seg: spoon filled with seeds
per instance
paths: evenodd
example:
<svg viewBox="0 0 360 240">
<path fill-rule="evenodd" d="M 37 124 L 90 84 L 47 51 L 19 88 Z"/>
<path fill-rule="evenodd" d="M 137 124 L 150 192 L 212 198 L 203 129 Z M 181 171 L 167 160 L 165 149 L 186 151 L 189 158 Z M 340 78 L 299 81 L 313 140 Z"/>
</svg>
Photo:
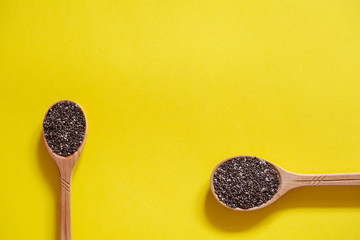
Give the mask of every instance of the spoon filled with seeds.
<svg viewBox="0 0 360 240">
<path fill-rule="evenodd" d="M 82 107 L 75 102 L 68 100 L 63 100 L 55 103 L 50 107 L 45 115 L 43 123 L 43 135 L 47 150 L 57 165 L 60 175 L 61 194 L 60 219 L 60 240 L 71 240 L 72 237 L 71 232 L 71 182 L 74 168 L 86 142 L 87 134 L 87 121 L 85 113 Z"/>
<path fill-rule="evenodd" d="M 218 164 L 211 173 L 211 190 L 216 199 L 224 206 L 237 211 L 246 211 L 260 209 L 269 205 L 277 200 L 288 191 L 294 188 L 306 186 L 360 186 L 360 173 L 317 174 L 302 174 L 290 172 L 266 160 L 253 156 L 242 155 L 226 159 Z"/>
</svg>

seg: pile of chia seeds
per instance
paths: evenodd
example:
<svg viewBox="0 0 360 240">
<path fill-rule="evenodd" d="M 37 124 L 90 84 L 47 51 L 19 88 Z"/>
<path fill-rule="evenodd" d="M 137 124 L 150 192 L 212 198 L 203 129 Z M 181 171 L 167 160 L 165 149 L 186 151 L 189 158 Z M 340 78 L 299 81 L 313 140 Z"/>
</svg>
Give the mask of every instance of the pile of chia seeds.
<svg viewBox="0 0 360 240">
<path fill-rule="evenodd" d="M 44 133 L 45 138 L 48 144 L 52 151 L 58 155 L 66 157 L 76 152 L 80 146 L 85 136 L 86 124 L 84 113 L 82 111 L 76 103 L 69 101 L 61 101 L 52 106 L 48 111 L 44 119 L 43 125 Z"/>
<path fill-rule="evenodd" d="M 256 157 L 247 157 L 236 157 L 223 163 L 216 171 L 213 178 L 213 185 L 219 200 L 231 208 L 249 209 L 260 206 L 270 200 L 277 192 L 280 184 L 280 179 L 277 170 L 269 163 Z"/>
</svg>

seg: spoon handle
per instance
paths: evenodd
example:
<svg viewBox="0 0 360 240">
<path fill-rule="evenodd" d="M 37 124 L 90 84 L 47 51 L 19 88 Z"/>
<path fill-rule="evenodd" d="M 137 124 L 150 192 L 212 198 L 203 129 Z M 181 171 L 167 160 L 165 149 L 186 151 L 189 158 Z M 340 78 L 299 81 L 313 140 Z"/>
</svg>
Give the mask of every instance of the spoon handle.
<svg viewBox="0 0 360 240">
<path fill-rule="evenodd" d="M 65 180 L 62 175 L 61 180 L 61 197 L 60 218 L 60 240 L 70 240 L 72 239 L 71 228 L 71 179 Z"/>
<path fill-rule="evenodd" d="M 294 187 L 307 186 L 360 186 L 360 173 L 348 173 L 326 174 L 299 174 L 297 173 L 292 176 L 291 183 L 292 183 Z"/>
</svg>

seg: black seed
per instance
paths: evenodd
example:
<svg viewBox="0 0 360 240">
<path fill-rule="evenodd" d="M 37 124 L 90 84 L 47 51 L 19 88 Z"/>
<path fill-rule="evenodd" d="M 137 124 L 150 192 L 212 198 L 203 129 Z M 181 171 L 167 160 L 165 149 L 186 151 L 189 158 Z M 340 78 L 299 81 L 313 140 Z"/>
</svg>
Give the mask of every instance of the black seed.
<svg viewBox="0 0 360 240">
<path fill-rule="evenodd" d="M 271 199 L 277 192 L 280 184 L 280 180 L 278 172 L 272 165 L 265 161 L 256 157 L 236 157 L 229 160 L 220 165 L 220 166 L 214 174 L 213 181 L 214 190 L 221 202 L 232 208 L 250 209 L 262 205 Z"/>
<path fill-rule="evenodd" d="M 48 144 L 52 151 L 58 155 L 66 157 L 76 152 L 80 146 L 83 140 L 85 135 L 86 123 L 84 114 L 80 108 L 76 103 L 69 101 L 61 101 L 52 106 L 48 111 L 44 119 L 43 125 L 44 133 L 45 138 Z"/>
</svg>

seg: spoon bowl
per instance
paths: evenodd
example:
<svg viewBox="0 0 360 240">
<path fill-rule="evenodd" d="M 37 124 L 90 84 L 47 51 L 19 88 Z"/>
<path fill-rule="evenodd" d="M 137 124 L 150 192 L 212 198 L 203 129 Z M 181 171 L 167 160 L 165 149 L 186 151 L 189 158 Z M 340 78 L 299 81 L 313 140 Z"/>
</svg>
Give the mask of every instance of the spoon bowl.
<svg viewBox="0 0 360 240">
<path fill-rule="evenodd" d="M 83 108 L 77 103 L 73 101 L 69 100 L 60 100 L 51 105 L 46 113 L 44 118 L 46 117 L 50 109 L 55 105 L 62 102 L 70 102 L 76 104 L 76 106 L 80 109 L 84 116 L 86 125 L 85 128 L 85 132 L 84 137 L 81 144 L 78 148 L 77 151 L 68 156 L 63 156 L 59 155 L 54 152 L 53 151 L 49 145 L 45 137 L 44 128 L 42 130 L 43 137 L 45 144 L 46 148 L 58 167 L 60 174 L 66 170 L 63 169 L 72 169 L 69 171 L 65 171 L 67 172 L 71 172 L 72 174 L 72 171 L 77 162 L 77 161 L 81 154 L 86 142 L 87 138 L 88 127 L 87 126 L 87 117 Z"/>
<path fill-rule="evenodd" d="M 211 191 L 218 202 L 224 206 L 233 210 L 238 211 L 251 211 L 263 208 L 270 205 L 277 200 L 287 192 L 292 189 L 299 187 L 310 186 L 360 186 L 360 173 L 347 173 L 325 174 L 303 174 L 290 172 L 267 160 L 257 157 L 256 158 L 264 161 L 268 163 L 275 168 L 279 176 L 280 182 L 278 189 L 274 196 L 271 199 L 259 206 L 247 209 L 238 208 L 232 208 L 227 205 L 221 201 L 215 191 L 214 184 L 214 175 L 221 165 L 228 161 L 232 160 L 235 158 L 242 158 L 249 157 L 254 158 L 254 156 L 244 155 L 237 156 L 231 157 L 220 162 L 212 171 L 210 181 L 210 185 Z"/>
</svg>

